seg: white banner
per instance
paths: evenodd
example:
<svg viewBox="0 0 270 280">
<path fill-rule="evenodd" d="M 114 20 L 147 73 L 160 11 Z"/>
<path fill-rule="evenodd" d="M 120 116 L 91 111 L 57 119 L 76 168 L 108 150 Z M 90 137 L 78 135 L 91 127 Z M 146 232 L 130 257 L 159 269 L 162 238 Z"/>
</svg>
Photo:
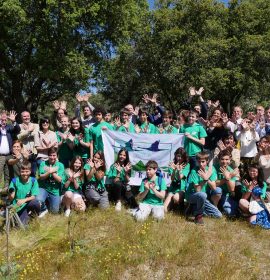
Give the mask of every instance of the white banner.
<svg viewBox="0 0 270 280">
<path fill-rule="evenodd" d="M 174 157 L 174 153 L 178 148 L 183 146 L 184 134 L 145 134 L 129 133 L 106 130 L 102 132 L 102 136 L 107 170 L 109 170 L 110 166 L 116 161 L 117 155 L 120 149 L 125 148 L 129 152 L 129 156 L 132 167 L 132 173 L 130 181 L 130 185 L 140 185 L 143 178 L 145 178 L 145 164 L 150 160 L 155 160 L 162 172 L 167 184 L 170 184 L 170 177 L 167 173 L 169 163 L 173 161 Z"/>
</svg>

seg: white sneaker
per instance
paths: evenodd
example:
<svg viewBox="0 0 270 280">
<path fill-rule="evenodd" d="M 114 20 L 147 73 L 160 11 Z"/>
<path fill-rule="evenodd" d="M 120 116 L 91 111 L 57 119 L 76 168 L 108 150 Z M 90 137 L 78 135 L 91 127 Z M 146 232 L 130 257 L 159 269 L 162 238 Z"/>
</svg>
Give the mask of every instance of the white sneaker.
<svg viewBox="0 0 270 280">
<path fill-rule="evenodd" d="M 69 217 L 71 212 L 71 209 L 66 209 L 64 213 L 65 217 Z"/>
<path fill-rule="evenodd" d="M 115 209 L 115 211 L 121 211 L 121 203 L 119 200 L 116 204 Z"/>
<path fill-rule="evenodd" d="M 47 208 L 45 211 L 44 209 L 44 211 L 40 213 L 38 217 L 41 218 L 43 218 L 48 212 Z"/>
</svg>

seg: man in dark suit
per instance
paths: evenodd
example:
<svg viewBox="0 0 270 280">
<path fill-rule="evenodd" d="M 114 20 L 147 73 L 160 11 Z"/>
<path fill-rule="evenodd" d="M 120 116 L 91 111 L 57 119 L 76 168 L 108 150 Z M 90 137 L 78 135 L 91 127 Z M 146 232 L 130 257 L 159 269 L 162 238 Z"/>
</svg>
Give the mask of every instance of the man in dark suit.
<svg viewBox="0 0 270 280">
<path fill-rule="evenodd" d="M 3 176 L 4 173 L 4 188 L 8 187 L 9 183 L 9 177 L 8 170 L 6 162 L 6 156 L 10 155 L 12 151 L 12 142 L 15 137 L 19 133 L 20 129 L 19 125 L 16 122 L 16 112 L 11 110 L 8 114 L 6 111 L 2 111 L 0 115 L 0 182 L 2 182 Z M 12 123 L 12 125 L 7 124 L 8 118 Z"/>
</svg>

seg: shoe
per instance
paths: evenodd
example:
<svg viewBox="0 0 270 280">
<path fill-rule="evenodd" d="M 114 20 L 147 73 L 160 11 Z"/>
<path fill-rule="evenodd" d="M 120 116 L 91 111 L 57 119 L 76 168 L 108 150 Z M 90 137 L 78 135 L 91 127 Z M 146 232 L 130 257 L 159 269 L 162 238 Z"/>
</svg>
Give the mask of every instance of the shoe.
<svg viewBox="0 0 270 280">
<path fill-rule="evenodd" d="M 44 209 L 44 211 L 40 213 L 38 217 L 41 218 L 43 218 L 48 212 L 47 208 L 45 211 Z"/>
<path fill-rule="evenodd" d="M 121 211 L 121 203 L 119 200 L 116 204 L 115 209 L 115 211 Z"/>
<path fill-rule="evenodd" d="M 69 217 L 71 213 L 71 209 L 66 209 L 64 213 L 65 217 Z"/>
<path fill-rule="evenodd" d="M 200 214 L 196 216 L 194 222 L 196 223 L 194 224 L 203 225 L 204 224 L 203 217 L 203 216 L 204 215 Z"/>
</svg>

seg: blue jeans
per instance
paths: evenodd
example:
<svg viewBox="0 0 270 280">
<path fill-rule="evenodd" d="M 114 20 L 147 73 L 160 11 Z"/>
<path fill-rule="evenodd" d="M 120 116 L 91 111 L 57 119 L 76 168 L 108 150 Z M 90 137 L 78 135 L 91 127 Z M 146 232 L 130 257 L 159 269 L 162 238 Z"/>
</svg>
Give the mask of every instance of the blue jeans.
<svg viewBox="0 0 270 280">
<path fill-rule="evenodd" d="M 221 218 L 222 216 L 221 212 L 207 199 L 207 194 L 203 192 L 197 192 L 195 193 L 190 195 L 188 201 L 192 206 L 194 210 L 193 211 L 195 216 L 203 214 L 203 215 L 217 218 Z"/>
<path fill-rule="evenodd" d="M 236 216 L 238 213 L 238 202 L 231 197 L 226 194 L 223 194 L 223 192 L 222 188 L 218 187 L 217 186 L 216 190 L 210 192 L 210 195 L 221 195 L 221 198 L 219 204 L 221 205 L 222 209 L 227 216 Z"/>
<path fill-rule="evenodd" d="M 46 190 L 42 188 L 39 189 L 39 194 L 36 199 L 42 203 L 44 205 L 45 205 L 45 201 L 47 200 L 49 204 L 49 210 L 53 213 L 58 213 L 59 211 L 61 200 L 60 196 L 54 195 L 50 193 Z M 42 207 L 41 211 L 43 211 L 47 208 Z"/>
</svg>

